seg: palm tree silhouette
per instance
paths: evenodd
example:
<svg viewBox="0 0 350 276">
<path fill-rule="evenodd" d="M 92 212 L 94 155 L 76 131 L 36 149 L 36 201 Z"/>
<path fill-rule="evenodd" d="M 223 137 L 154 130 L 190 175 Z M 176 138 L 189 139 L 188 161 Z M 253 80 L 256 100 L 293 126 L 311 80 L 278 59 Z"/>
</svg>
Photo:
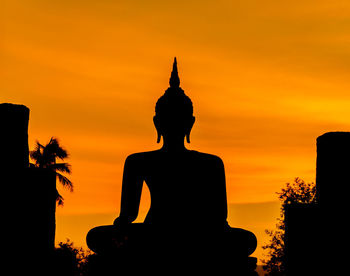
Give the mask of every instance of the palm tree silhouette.
<svg viewBox="0 0 350 276">
<path fill-rule="evenodd" d="M 63 160 L 68 157 L 68 153 L 65 149 L 61 147 L 57 139 L 52 136 L 50 140 L 45 146 L 36 141 L 36 146 L 34 150 L 30 152 L 30 156 L 35 162 L 34 166 L 40 168 L 45 168 L 53 171 L 61 184 L 66 188 L 73 192 L 73 184 L 67 177 L 62 174 L 63 173 L 71 174 L 71 165 L 67 163 L 56 163 L 56 158 Z M 58 203 L 58 205 L 63 205 L 64 200 L 63 198 L 56 189 L 56 200 Z"/>
</svg>

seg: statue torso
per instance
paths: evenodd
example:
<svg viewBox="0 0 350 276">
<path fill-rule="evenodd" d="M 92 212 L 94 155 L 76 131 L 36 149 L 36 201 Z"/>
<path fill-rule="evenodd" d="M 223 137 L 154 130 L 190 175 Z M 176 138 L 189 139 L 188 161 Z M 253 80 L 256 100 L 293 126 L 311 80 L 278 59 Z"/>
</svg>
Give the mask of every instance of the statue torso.
<svg viewBox="0 0 350 276">
<path fill-rule="evenodd" d="M 159 150 L 150 152 L 138 153 L 131 156 L 134 160 L 139 175 L 145 182 L 150 190 L 151 198 L 151 206 L 144 223 L 161 224 L 173 224 L 185 226 L 206 224 L 210 221 L 214 223 L 219 223 L 223 220 L 226 221 L 226 200 L 225 179 L 223 165 L 221 159 L 213 155 L 206 154 L 195 151 L 186 151 L 178 153 L 170 153 Z"/>
</svg>

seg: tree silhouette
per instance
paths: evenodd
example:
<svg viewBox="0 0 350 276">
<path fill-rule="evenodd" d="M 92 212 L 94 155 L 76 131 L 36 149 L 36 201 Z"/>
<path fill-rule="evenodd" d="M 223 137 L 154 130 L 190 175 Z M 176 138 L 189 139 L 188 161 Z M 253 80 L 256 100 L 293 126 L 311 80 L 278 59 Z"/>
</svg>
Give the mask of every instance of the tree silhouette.
<svg viewBox="0 0 350 276">
<path fill-rule="evenodd" d="M 65 242 L 60 242 L 57 247 L 54 251 L 54 257 L 53 264 L 54 268 L 52 272 L 54 274 L 51 276 L 62 276 L 60 275 L 69 276 L 85 276 L 89 275 L 88 266 L 88 262 L 92 254 L 90 250 L 85 250 L 81 247 L 75 247 L 73 241 L 72 243 L 68 238 Z"/>
<path fill-rule="evenodd" d="M 73 189 L 73 184 L 67 177 L 62 174 L 63 173 L 71 174 L 71 168 L 70 164 L 66 163 L 56 163 L 56 159 L 58 158 L 62 160 L 68 158 L 68 154 L 66 150 L 61 147 L 57 139 L 52 136 L 50 140 L 45 146 L 40 144 L 37 140 L 36 145 L 34 150 L 30 152 L 30 156 L 35 162 L 35 167 L 48 169 L 54 171 L 58 180 L 64 187 L 69 189 L 72 193 Z M 56 200 L 58 203 L 58 205 L 63 205 L 64 200 L 62 196 L 58 192 L 56 188 Z"/>
<path fill-rule="evenodd" d="M 301 203 L 308 204 L 316 202 L 316 187 L 314 183 L 305 183 L 301 178 L 295 178 L 293 184 L 287 183 L 285 188 L 282 189 L 281 192 L 277 193 L 279 199 L 282 203 L 280 214 L 280 218 L 277 218 L 278 222 L 276 225 L 277 230 L 265 230 L 266 234 L 270 235 L 270 242 L 262 247 L 264 250 L 268 250 L 268 259 L 263 261 L 264 265 L 263 267 L 266 272 L 267 270 L 268 275 L 286 275 L 285 245 L 284 241 L 285 237 L 285 209 L 287 205 L 292 204 Z"/>
</svg>

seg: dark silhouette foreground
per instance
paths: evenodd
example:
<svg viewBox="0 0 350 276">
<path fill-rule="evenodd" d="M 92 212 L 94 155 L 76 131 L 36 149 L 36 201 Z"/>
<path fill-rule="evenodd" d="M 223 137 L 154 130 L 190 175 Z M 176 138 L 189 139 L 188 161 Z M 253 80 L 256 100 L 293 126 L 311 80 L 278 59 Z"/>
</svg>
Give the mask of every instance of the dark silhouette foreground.
<svg viewBox="0 0 350 276">
<path fill-rule="evenodd" d="M 56 177 L 53 172 L 45 168 L 29 167 L 28 127 L 30 111 L 27 106 L 7 103 L 1 103 L 0 108 L 0 143 L 1 147 L 0 160 L 1 187 L 2 227 L 3 238 L 2 248 L 2 261 L 4 274 L 17 276 L 28 275 L 51 275 L 52 267 L 47 266 L 53 253 L 55 237 L 56 183 Z"/>
<path fill-rule="evenodd" d="M 190 99 L 179 86 L 180 82 L 177 71 L 177 64 L 175 59 L 169 87 L 156 104 L 156 114 L 153 119 L 158 135 L 158 143 L 163 136 L 163 147 L 155 151 L 132 154 L 125 160 L 122 188 L 121 211 L 119 217 L 115 220 L 114 225 L 96 227 L 87 234 L 87 244 L 91 250 L 106 258 L 113 256 L 117 259 L 128 257 L 124 262 L 129 269 L 141 261 L 145 261 L 145 267 L 174 267 L 175 262 L 177 268 L 191 263 L 194 269 L 206 267 L 210 264 L 218 270 L 235 264 L 246 269 L 249 261 L 248 256 L 255 251 L 257 241 L 254 234 L 246 230 L 230 227 L 227 222 L 227 206 L 225 176 L 224 166 L 222 160 L 216 156 L 186 149 L 184 145 L 184 140 L 190 141 L 190 133 L 195 120 L 192 103 Z M 143 224 L 131 223 L 137 218 L 143 182 L 147 183 L 151 196 L 151 206 Z M 253 257 L 253 271 L 257 260 Z"/>
<path fill-rule="evenodd" d="M 349 269 L 347 265 L 348 259 L 347 254 L 341 254 L 349 244 L 349 232 L 347 222 L 349 211 L 350 176 L 349 172 L 350 158 L 350 132 L 327 132 L 317 138 L 316 142 L 317 148 L 316 171 L 316 199 L 309 204 L 301 204 L 297 202 L 293 202 L 285 206 L 285 255 L 287 275 L 323 275 L 327 271 L 331 272 L 330 275 L 345 275 L 349 274 Z"/>
</svg>

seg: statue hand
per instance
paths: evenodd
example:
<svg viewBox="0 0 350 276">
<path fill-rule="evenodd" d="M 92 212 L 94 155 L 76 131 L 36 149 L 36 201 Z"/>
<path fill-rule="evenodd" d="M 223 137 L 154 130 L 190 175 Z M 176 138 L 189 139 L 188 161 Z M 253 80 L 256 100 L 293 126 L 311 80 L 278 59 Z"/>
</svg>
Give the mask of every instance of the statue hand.
<svg viewBox="0 0 350 276">
<path fill-rule="evenodd" d="M 118 217 L 114 220 L 113 225 L 119 228 L 123 228 L 122 227 L 127 225 L 130 224 L 129 222 L 124 219 L 120 217 Z"/>
</svg>

